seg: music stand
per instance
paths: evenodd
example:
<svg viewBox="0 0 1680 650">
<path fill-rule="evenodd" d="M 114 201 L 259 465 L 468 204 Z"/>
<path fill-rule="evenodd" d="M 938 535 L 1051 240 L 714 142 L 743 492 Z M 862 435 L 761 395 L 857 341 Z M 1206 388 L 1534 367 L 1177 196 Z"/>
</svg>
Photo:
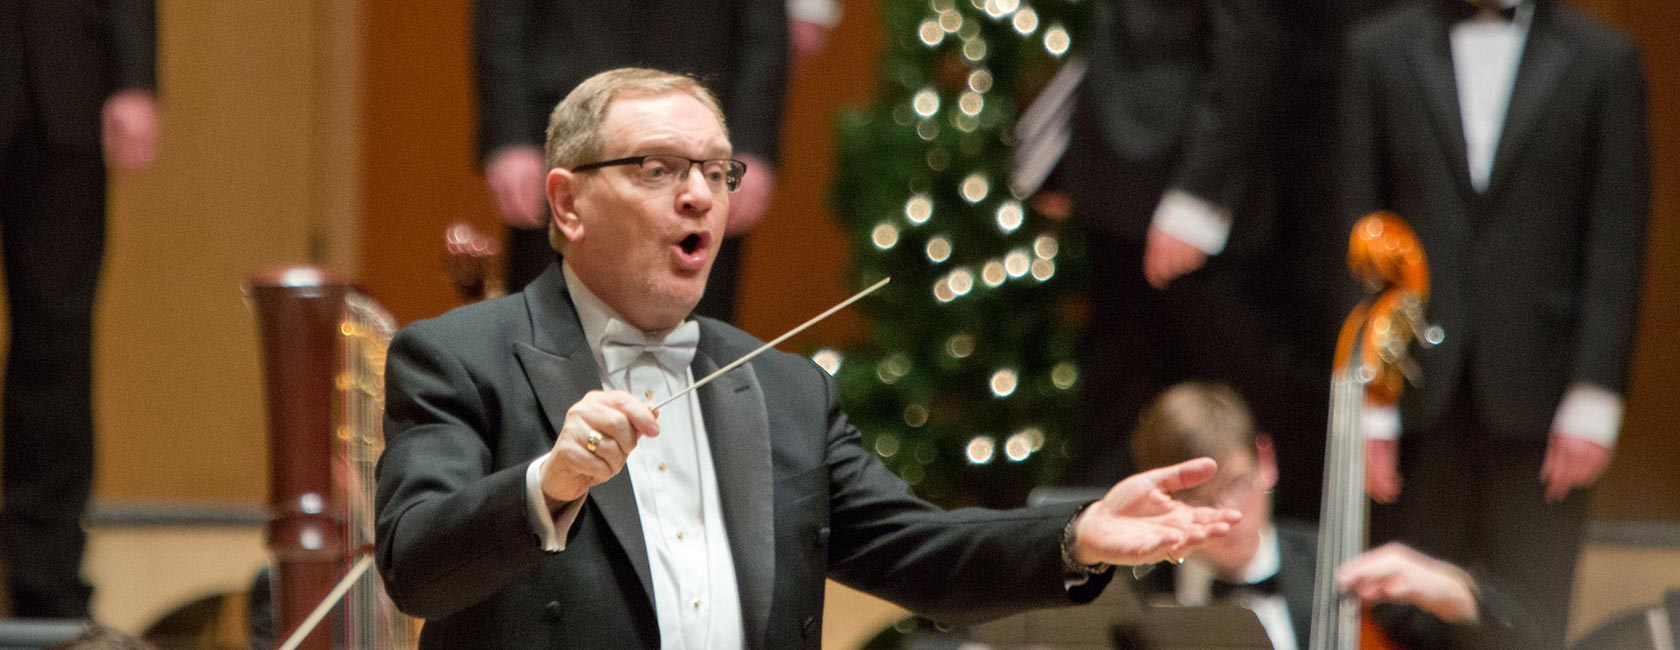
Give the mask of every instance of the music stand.
<svg viewBox="0 0 1680 650">
<path fill-rule="evenodd" d="M 1273 646 L 1263 626 L 1251 610 L 1234 606 L 1210 606 L 1206 607 L 1159 607 L 1148 610 L 1135 627 L 1115 626 L 1113 630 L 1114 647 L 1118 650 L 1272 650 Z"/>
</svg>

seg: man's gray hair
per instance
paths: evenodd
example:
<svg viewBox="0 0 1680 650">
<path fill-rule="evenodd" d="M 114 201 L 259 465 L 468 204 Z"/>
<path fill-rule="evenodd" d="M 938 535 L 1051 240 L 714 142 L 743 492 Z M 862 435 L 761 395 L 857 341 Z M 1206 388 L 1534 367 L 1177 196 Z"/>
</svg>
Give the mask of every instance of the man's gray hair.
<svg viewBox="0 0 1680 650">
<path fill-rule="evenodd" d="M 601 128 L 607 108 L 613 100 L 625 95 L 654 96 L 678 92 L 690 94 L 714 113 L 727 136 L 727 123 L 716 97 L 697 80 L 691 77 L 647 68 L 620 68 L 599 73 L 583 81 L 558 104 L 551 114 L 546 134 L 545 159 L 550 168 L 567 168 L 594 161 L 601 156 L 605 143 Z"/>
</svg>

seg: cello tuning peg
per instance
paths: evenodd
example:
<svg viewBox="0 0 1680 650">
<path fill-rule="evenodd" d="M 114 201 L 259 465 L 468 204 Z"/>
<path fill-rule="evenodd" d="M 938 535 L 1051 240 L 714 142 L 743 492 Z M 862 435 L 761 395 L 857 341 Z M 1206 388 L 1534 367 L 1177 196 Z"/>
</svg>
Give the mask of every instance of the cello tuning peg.
<svg viewBox="0 0 1680 650">
<path fill-rule="evenodd" d="M 1415 386 L 1421 385 L 1423 374 L 1420 367 L 1410 356 L 1399 359 L 1398 367 L 1402 375 L 1406 378 L 1407 382 Z"/>
<path fill-rule="evenodd" d="M 1424 347 L 1433 347 L 1441 344 L 1445 338 L 1445 333 L 1443 328 L 1438 325 L 1428 325 L 1423 331 L 1419 338 Z"/>
</svg>

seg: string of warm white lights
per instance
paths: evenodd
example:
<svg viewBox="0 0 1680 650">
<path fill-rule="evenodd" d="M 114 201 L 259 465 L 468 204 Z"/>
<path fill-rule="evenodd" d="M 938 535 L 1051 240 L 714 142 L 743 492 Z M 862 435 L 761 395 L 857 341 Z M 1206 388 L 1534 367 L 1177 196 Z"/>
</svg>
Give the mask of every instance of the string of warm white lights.
<svg viewBox="0 0 1680 650">
<path fill-rule="evenodd" d="M 862 284 L 889 273 L 896 281 L 864 310 L 873 322 L 869 343 L 842 351 L 826 347 L 813 353 L 812 360 L 839 379 L 841 398 L 869 446 L 918 490 L 966 489 L 948 462 L 974 468 L 981 490 L 1012 482 L 1012 489 L 1043 477 L 1045 464 L 1031 462 L 1069 432 L 1077 367 L 1072 359 L 1078 330 L 1061 307 L 1069 268 L 1078 276 L 1079 253 L 1064 246 L 1062 228 L 1010 183 L 1009 156 L 1019 99 L 1033 95 L 1073 46 L 1069 25 L 1079 25 L 1090 2 L 1076 0 L 882 0 L 881 13 L 889 28 L 879 104 L 841 116 L 840 168 L 835 191 L 836 211 L 854 234 L 857 278 Z M 1008 466 L 1039 469 L 999 475 Z"/>
</svg>

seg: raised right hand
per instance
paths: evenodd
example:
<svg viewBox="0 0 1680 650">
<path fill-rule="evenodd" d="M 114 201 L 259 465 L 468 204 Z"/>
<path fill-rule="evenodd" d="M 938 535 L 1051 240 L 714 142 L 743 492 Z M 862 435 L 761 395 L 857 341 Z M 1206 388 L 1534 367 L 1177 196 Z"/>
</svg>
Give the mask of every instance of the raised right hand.
<svg viewBox="0 0 1680 650">
<path fill-rule="evenodd" d="M 541 148 L 533 146 L 512 146 L 496 151 L 485 166 L 485 178 L 499 215 L 504 223 L 511 227 L 530 229 L 544 227 L 548 218 L 545 190 L 547 168 Z"/>
<path fill-rule="evenodd" d="M 628 456 L 642 436 L 658 436 L 659 426 L 650 405 L 626 392 L 596 390 L 588 393 L 568 410 L 542 475 L 542 489 L 551 506 L 580 499 L 592 486 L 605 482 L 621 471 Z M 592 434 L 597 434 L 599 441 L 590 449 Z"/>
</svg>

